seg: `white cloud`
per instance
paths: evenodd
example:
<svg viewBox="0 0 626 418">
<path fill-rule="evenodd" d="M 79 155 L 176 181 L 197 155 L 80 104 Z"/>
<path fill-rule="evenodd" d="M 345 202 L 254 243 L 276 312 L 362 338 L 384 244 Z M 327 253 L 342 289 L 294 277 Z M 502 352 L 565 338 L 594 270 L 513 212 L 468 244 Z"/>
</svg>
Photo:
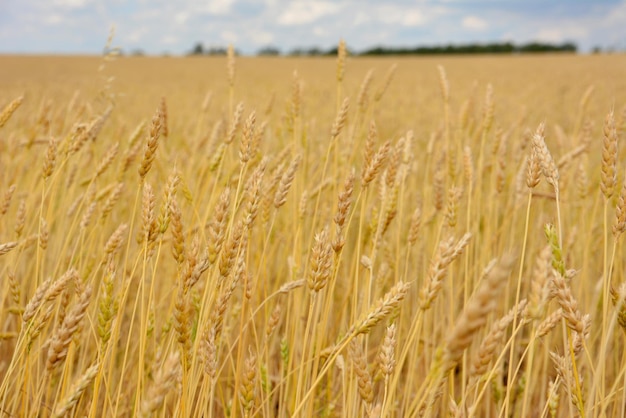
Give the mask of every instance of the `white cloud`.
<svg viewBox="0 0 626 418">
<path fill-rule="evenodd" d="M 548 42 L 561 42 L 564 38 L 563 31 L 555 28 L 548 29 L 544 29 L 539 31 L 536 36 L 537 40 Z"/>
<path fill-rule="evenodd" d="M 420 11 L 416 10 L 408 10 L 404 15 L 402 20 L 402 24 L 406 26 L 419 26 L 424 23 L 426 19 Z"/>
<path fill-rule="evenodd" d="M 220 32 L 220 37 L 222 41 L 229 43 L 236 43 L 239 38 L 237 34 L 233 31 L 227 30 L 225 30 Z"/>
<path fill-rule="evenodd" d="M 372 20 L 370 16 L 366 13 L 362 11 L 360 11 L 356 13 L 356 14 L 353 21 L 353 26 L 357 26 L 369 23 Z"/>
<path fill-rule="evenodd" d="M 57 25 L 63 22 L 63 20 L 64 20 L 62 16 L 57 14 L 50 14 L 52 15 L 48 15 L 43 18 L 45 23 L 49 25 Z"/>
<path fill-rule="evenodd" d="M 383 23 L 392 25 L 415 26 L 420 26 L 428 21 L 427 12 L 425 9 L 408 9 L 392 4 L 385 4 L 374 7 L 369 13 L 374 16 L 376 20 Z"/>
<path fill-rule="evenodd" d="M 305 1 L 302 0 L 291 2 L 278 18 L 278 23 L 282 25 L 298 25 L 310 23 L 315 21 L 322 17 L 335 14 L 340 10 L 341 6 L 336 3 L 324 1 L 308 0 Z"/>
<path fill-rule="evenodd" d="M 623 27 L 626 25 L 626 1 L 616 5 L 613 9 L 609 10 L 608 14 L 606 18 L 607 23 L 613 24 L 617 24 Z"/>
<path fill-rule="evenodd" d="M 143 27 L 135 30 L 126 35 L 125 38 L 126 39 L 132 43 L 136 43 L 142 40 L 144 37 L 148 32 L 147 27 Z"/>
<path fill-rule="evenodd" d="M 462 26 L 467 29 L 477 31 L 482 31 L 488 28 L 488 25 L 486 21 L 482 19 L 475 16 L 465 16 L 462 21 Z"/>
<path fill-rule="evenodd" d="M 173 45 L 179 42 L 179 38 L 176 36 L 169 35 L 167 36 L 162 37 L 162 43 L 166 45 Z"/>
<path fill-rule="evenodd" d="M 90 0 L 55 0 L 53 3 L 55 6 L 68 9 L 78 9 L 83 8 L 88 5 L 89 2 L 90 4 Z"/>
<path fill-rule="evenodd" d="M 274 41 L 274 36 L 271 32 L 260 30 L 252 30 L 247 33 L 248 39 L 254 44 L 258 46 L 264 46 L 270 44 Z"/>
<path fill-rule="evenodd" d="M 606 14 L 592 29 L 589 41 L 589 46 L 594 45 L 602 45 L 610 48 L 626 49 L 626 0 L 612 8 L 607 10 Z"/>
<path fill-rule="evenodd" d="M 554 28 L 543 29 L 538 32 L 536 38 L 541 41 L 551 42 L 555 43 L 573 40 L 578 40 L 586 38 L 588 34 L 584 28 L 571 26 L 569 27 L 564 27 L 560 29 Z"/>
<path fill-rule="evenodd" d="M 209 0 L 205 6 L 200 10 L 210 14 L 217 15 L 224 15 L 230 13 L 231 9 L 235 2 L 235 0 Z"/>
<path fill-rule="evenodd" d="M 318 37 L 323 37 L 327 35 L 328 33 L 328 31 L 322 27 L 318 26 L 317 26 L 313 28 L 313 34 Z"/>
<path fill-rule="evenodd" d="M 176 24 L 183 25 L 186 23 L 190 16 L 189 12 L 183 11 L 182 11 L 175 14 L 173 19 Z"/>
<path fill-rule="evenodd" d="M 131 15 L 131 19 L 135 20 L 139 22 L 156 21 L 162 19 L 163 11 L 147 7 L 140 9 Z M 172 13 L 170 14 L 168 10 L 168 15 L 174 14 Z"/>
</svg>

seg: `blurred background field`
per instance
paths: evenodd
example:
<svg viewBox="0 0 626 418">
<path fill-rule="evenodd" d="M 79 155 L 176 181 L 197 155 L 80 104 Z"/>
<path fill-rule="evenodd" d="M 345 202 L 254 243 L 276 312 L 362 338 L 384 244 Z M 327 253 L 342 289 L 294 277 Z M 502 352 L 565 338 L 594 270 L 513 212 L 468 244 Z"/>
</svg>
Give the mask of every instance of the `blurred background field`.
<svg viewBox="0 0 626 418">
<path fill-rule="evenodd" d="M 515 121 L 523 111 L 530 115 L 533 124 L 544 118 L 548 122 L 566 126 L 574 121 L 579 100 L 589 86 L 594 85 L 594 92 L 590 99 L 590 118 L 597 120 L 607 106 L 618 106 L 624 102 L 626 58 L 620 55 L 564 55 L 487 56 L 348 58 L 346 78 L 346 94 L 354 99 L 367 70 L 375 69 L 373 84 L 381 83 L 389 67 L 395 63 L 398 67 L 386 99 L 388 106 L 377 109 L 381 117 L 397 118 L 398 129 L 432 130 L 433 112 L 440 110 L 437 65 L 444 65 L 450 81 L 452 103 L 458 107 L 475 89 L 478 95 L 489 82 L 493 85 L 498 104 L 495 112 L 504 124 Z M 161 96 L 166 96 L 174 114 L 181 114 L 202 104 L 208 92 L 212 93 L 214 100 L 211 110 L 222 115 L 227 111 L 219 99 L 228 93 L 226 57 L 121 57 L 107 64 L 103 71 L 97 71 L 103 62 L 101 57 L 55 56 L 0 56 L 1 72 L 0 83 L 5 101 L 24 92 L 30 99 L 26 104 L 34 107 L 46 99 L 61 98 L 69 100 L 76 91 L 87 101 L 103 88 L 106 77 L 115 77 L 111 84 L 123 113 L 134 118 L 150 115 Z M 333 98 L 335 91 L 335 58 L 242 57 L 237 60 L 236 98 L 245 101 L 248 108 L 263 111 L 274 97 L 273 114 L 278 116 L 290 94 L 292 73 L 298 71 L 306 92 L 306 106 L 316 118 L 330 123 L 335 113 Z M 175 116 L 172 123 L 183 124 L 189 121 Z"/>
</svg>

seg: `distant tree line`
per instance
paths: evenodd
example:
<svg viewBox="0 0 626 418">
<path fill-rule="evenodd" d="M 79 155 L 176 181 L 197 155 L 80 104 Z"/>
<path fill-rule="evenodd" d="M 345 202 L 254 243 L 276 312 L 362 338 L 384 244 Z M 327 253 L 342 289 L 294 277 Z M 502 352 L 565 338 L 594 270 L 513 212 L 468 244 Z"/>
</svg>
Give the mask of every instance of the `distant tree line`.
<svg viewBox="0 0 626 418">
<path fill-rule="evenodd" d="M 577 44 L 570 42 L 555 44 L 534 42 L 518 45 L 508 42 L 501 43 L 488 43 L 453 44 L 429 46 L 403 47 L 393 47 L 379 46 L 367 49 L 359 52 L 349 51 L 350 55 L 361 56 L 402 55 L 425 55 L 448 54 L 504 54 L 527 53 L 538 53 L 555 52 L 576 53 L 578 50 Z M 333 56 L 337 54 L 337 48 L 323 49 L 316 47 L 309 48 L 296 48 L 289 51 L 284 55 L 293 56 Z M 257 55 L 282 55 L 279 49 L 274 47 L 267 47 L 258 51 Z"/>
<path fill-rule="evenodd" d="M 360 51 L 348 50 L 349 55 L 356 56 L 412 55 L 463 54 L 510 54 L 555 52 L 568 53 L 578 53 L 578 46 L 572 42 L 557 44 L 534 42 L 517 45 L 510 42 L 501 43 L 488 43 L 452 44 L 433 46 L 401 47 L 393 47 L 379 46 Z M 298 47 L 285 52 L 274 46 L 265 46 L 255 53 L 259 56 L 337 56 L 337 47 L 326 49 L 315 47 Z M 191 56 L 221 56 L 227 54 L 227 46 L 214 46 L 206 47 L 199 41 L 185 54 Z M 610 47 L 604 48 L 596 46 L 590 50 L 593 54 L 626 52 L 626 50 L 618 47 Z M 118 55 L 142 56 L 147 54 L 141 49 L 137 48 L 127 52 L 119 50 Z M 240 56 L 240 51 L 235 48 L 235 54 Z M 162 56 L 170 56 L 165 51 Z"/>
<path fill-rule="evenodd" d="M 556 52 L 575 53 L 579 50 L 575 43 L 569 42 L 558 44 L 535 42 L 517 45 L 510 42 L 502 42 L 500 43 L 478 43 L 407 47 L 394 47 L 378 46 L 358 52 L 349 50 L 349 54 L 355 56 L 411 55 L 463 54 L 503 54 Z M 258 50 L 256 54 L 260 56 L 277 56 L 281 55 L 294 56 L 336 56 L 338 47 L 327 49 L 316 47 L 305 48 L 301 47 L 295 48 L 283 54 L 279 48 L 272 46 L 267 46 Z M 226 55 L 227 47 L 213 47 L 205 48 L 202 43 L 198 42 L 187 55 Z"/>
<path fill-rule="evenodd" d="M 197 42 L 192 49 L 187 55 L 203 55 L 216 56 L 227 55 L 228 48 L 224 46 L 215 46 L 205 47 L 202 42 Z M 239 51 L 235 48 L 235 54 L 239 56 Z"/>
<path fill-rule="evenodd" d="M 363 51 L 359 55 L 373 56 L 376 55 L 424 55 L 447 54 L 503 54 L 526 53 L 562 52 L 573 53 L 577 52 L 577 45 L 571 42 L 560 44 L 552 44 L 535 42 L 519 45 L 508 42 L 503 43 L 490 43 L 484 44 L 476 43 L 460 45 L 451 44 L 440 46 L 422 46 L 411 48 L 398 48 L 376 47 Z"/>
<path fill-rule="evenodd" d="M 572 42 L 557 44 L 534 42 L 517 45 L 510 42 L 502 42 L 500 43 L 478 43 L 407 47 L 393 47 L 379 46 L 367 49 L 359 52 L 349 51 L 349 55 L 359 56 L 404 55 L 426 55 L 449 54 L 501 54 L 557 52 L 576 53 L 578 49 L 577 45 Z M 277 56 L 281 55 L 294 56 L 333 56 L 337 54 L 337 47 L 326 49 L 315 47 L 304 48 L 300 47 L 290 50 L 284 55 L 279 48 L 272 46 L 267 46 L 258 50 L 256 55 L 263 56 Z M 197 42 L 187 55 L 198 56 L 206 55 L 213 56 L 227 55 L 227 48 L 222 46 L 205 47 L 202 42 Z M 235 51 L 237 55 L 240 51 Z"/>
</svg>

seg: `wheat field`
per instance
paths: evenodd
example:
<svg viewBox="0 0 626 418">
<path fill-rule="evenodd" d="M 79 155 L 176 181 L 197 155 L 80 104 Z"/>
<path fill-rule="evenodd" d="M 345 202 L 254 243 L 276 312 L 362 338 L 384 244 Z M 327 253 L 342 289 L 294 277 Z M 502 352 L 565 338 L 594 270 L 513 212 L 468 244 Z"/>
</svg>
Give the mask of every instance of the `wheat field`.
<svg viewBox="0 0 626 418">
<path fill-rule="evenodd" d="M 69 57 L 1 56 L 0 65 L 0 416 L 366 417 L 622 417 L 626 415 L 626 281 L 623 236 L 626 226 L 626 166 L 619 142 L 626 135 L 626 82 L 623 55 L 587 56 L 568 55 L 393 58 L 378 59 L 346 56 L 342 43 L 337 57 L 318 58 L 186 57 Z"/>
</svg>

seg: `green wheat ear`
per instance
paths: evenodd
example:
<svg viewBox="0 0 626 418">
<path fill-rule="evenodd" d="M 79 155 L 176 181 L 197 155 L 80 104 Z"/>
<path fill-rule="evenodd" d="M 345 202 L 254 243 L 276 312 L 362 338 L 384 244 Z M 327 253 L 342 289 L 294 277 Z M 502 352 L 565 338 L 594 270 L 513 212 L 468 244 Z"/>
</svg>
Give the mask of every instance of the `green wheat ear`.
<svg viewBox="0 0 626 418">
<path fill-rule="evenodd" d="M 544 231 L 552 252 L 552 265 L 557 272 L 562 276 L 565 277 L 565 266 L 562 255 L 562 250 L 560 246 L 558 241 L 558 237 L 555 226 L 552 224 L 545 224 Z"/>
<path fill-rule="evenodd" d="M 282 339 L 280 344 L 280 348 L 281 358 L 286 368 L 288 366 L 289 356 L 289 347 L 288 342 L 286 339 Z"/>
<path fill-rule="evenodd" d="M 263 391 L 268 395 L 271 391 L 272 387 L 271 382 L 268 377 L 267 366 L 263 363 L 260 368 L 261 380 L 261 384 Z"/>
</svg>

